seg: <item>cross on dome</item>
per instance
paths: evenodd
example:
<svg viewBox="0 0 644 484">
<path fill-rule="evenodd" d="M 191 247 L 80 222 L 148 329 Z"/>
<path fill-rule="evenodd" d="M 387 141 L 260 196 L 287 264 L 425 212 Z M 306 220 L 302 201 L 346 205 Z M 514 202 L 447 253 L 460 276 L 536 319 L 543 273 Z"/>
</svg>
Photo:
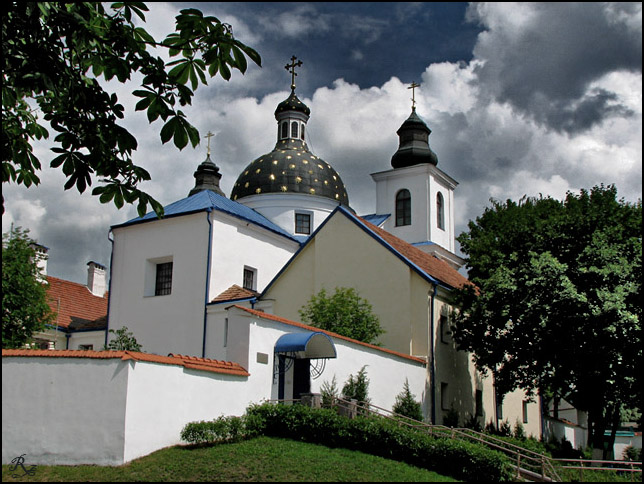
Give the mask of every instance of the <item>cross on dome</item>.
<svg viewBox="0 0 644 484">
<path fill-rule="evenodd" d="M 412 110 L 415 110 L 416 103 L 415 98 L 415 88 L 420 87 L 420 85 L 414 82 L 412 82 L 412 83 L 408 88 L 408 89 L 412 89 Z"/>
<path fill-rule="evenodd" d="M 285 69 L 289 71 L 291 74 L 292 79 L 291 86 L 292 91 L 294 91 L 296 86 L 295 85 L 295 76 L 297 76 L 297 73 L 296 73 L 294 68 L 299 67 L 303 64 L 301 60 L 296 61 L 297 57 L 292 55 L 291 59 L 291 63 L 286 65 Z"/>
</svg>

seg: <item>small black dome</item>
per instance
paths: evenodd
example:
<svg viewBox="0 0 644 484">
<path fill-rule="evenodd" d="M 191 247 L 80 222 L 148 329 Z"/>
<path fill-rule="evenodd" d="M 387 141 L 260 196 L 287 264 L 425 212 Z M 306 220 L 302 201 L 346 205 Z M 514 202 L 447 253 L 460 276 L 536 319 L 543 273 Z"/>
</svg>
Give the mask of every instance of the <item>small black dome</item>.
<svg viewBox="0 0 644 484">
<path fill-rule="evenodd" d="M 348 195 L 343 183 L 338 174 L 328 163 L 312 154 L 304 141 L 293 139 L 279 140 L 273 151 L 262 156 L 250 163 L 240 175 L 232 190 L 231 199 L 236 201 L 241 198 L 258 194 L 275 193 L 297 193 L 325 197 L 349 207 Z"/>
<path fill-rule="evenodd" d="M 393 168 L 401 168 L 426 163 L 437 165 L 438 161 L 437 155 L 429 148 L 428 138 L 431 131 L 420 117 L 416 114 L 415 109 L 412 109 L 412 113 L 397 131 L 399 138 L 399 148 L 392 157 L 391 164 Z"/>
<path fill-rule="evenodd" d="M 279 104 L 278 105 L 275 112 L 275 117 L 280 113 L 287 111 L 294 111 L 301 112 L 309 116 L 310 114 L 310 108 L 300 101 L 298 97 L 296 96 L 294 91 L 292 91 L 288 98 Z"/>
</svg>

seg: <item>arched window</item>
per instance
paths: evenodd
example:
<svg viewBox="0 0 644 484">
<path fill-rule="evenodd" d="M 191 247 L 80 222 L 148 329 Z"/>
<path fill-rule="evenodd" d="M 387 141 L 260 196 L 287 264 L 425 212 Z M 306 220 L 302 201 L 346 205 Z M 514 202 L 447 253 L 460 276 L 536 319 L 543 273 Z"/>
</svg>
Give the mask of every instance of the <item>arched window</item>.
<svg viewBox="0 0 644 484">
<path fill-rule="evenodd" d="M 396 195 L 396 226 L 400 226 L 411 225 L 411 199 L 410 192 L 406 189 L 401 189 Z"/>
<path fill-rule="evenodd" d="M 298 138 L 298 123 L 294 121 L 294 122 L 291 123 L 291 137 L 294 138 Z"/>
<path fill-rule="evenodd" d="M 444 199 L 440 191 L 437 195 L 436 200 L 437 222 L 438 228 L 443 230 L 445 229 L 444 214 Z"/>
<path fill-rule="evenodd" d="M 305 140 L 305 126 L 304 123 L 301 127 L 301 132 L 300 136 L 302 140 Z"/>
<path fill-rule="evenodd" d="M 288 137 L 288 122 L 283 122 L 281 125 L 281 138 L 283 139 Z"/>
</svg>

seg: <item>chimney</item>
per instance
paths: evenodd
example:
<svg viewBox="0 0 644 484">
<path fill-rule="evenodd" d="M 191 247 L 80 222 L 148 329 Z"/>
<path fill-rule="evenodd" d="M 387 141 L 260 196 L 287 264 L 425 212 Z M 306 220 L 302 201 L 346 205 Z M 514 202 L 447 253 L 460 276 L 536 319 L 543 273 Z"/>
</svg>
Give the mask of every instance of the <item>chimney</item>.
<svg viewBox="0 0 644 484">
<path fill-rule="evenodd" d="M 88 265 L 88 279 L 87 286 L 94 296 L 104 297 L 106 290 L 106 267 L 93 261 L 89 261 L 87 265 Z"/>
<path fill-rule="evenodd" d="M 48 254 L 49 248 L 35 242 L 29 245 L 35 252 L 36 263 L 39 270 L 39 275 L 38 280 L 45 283 L 47 274 L 47 268 Z"/>
</svg>

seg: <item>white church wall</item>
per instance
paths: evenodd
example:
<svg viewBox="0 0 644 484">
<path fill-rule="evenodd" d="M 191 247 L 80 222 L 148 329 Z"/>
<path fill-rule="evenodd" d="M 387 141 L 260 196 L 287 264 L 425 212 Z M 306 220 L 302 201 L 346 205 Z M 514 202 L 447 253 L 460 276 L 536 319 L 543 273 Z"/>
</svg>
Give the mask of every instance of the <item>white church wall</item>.
<svg viewBox="0 0 644 484">
<path fill-rule="evenodd" d="M 128 364 L 118 359 L 105 359 L 10 357 L 2 357 L 2 464 L 8 464 L 14 458 L 26 453 L 27 462 L 34 464 L 55 465 L 95 464 L 104 465 L 120 465 L 123 461 L 126 396 L 128 373 Z"/>
<path fill-rule="evenodd" d="M 109 313 L 109 329 L 117 329 L 125 325 L 132 332 L 145 351 L 160 354 L 175 353 L 201 356 L 202 349 L 209 228 L 206 211 L 198 213 L 138 224 L 114 229 L 112 276 Z M 154 296 L 155 263 L 173 261 L 171 294 Z"/>
<path fill-rule="evenodd" d="M 303 235 L 295 233 L 295 213 L 302 213 L 310 214 L 311 218 L 311 234 L 324 222 L 327 217 L 339 204 L 339 203 L 325 197 L 319 197 L 294 193 L 288 193 L 278 194 L 270 193 L 255 196 L 245 197 L 239 200 L 239 202 L 257 211 L 289 233 L 293 235 Z"/>
<path fill-rule="evenodd" d="M 432 165 L 426 164 L 421 164 L 413 166 L 371 174 L 376 184 L 376 214 L 392 214 L 384 223 L 383 228 L 392 234 L 410 243 L 431 241 L 454 253 L 454 198 L 453 193 L 456 182 L 452 180 L 440 170 Z M 411 198 L 411 225 L 401 226 L 396 226 L 396 194 L 403 189 L 409 190 Z M 440 229 L 437 225 L 437 196 L 439 192 L 443 195 L 444 205 L 444 228 Z"/>
<path fill-rule="evenodd" d="M 243 276 L 245 267 L 255 270 L 256 277 L 254 290 L 261 292 L 265 287 L 299 248 L 299 243 L 273 233 L 256 225 L 228 215 L 221 212 L 213 212 L 212 216 L 213 222 L 211 256 L 211 270 L 209 290 L 209 296 L 210 300 L 234 284 L 243 286 Z"/>
</svg>

